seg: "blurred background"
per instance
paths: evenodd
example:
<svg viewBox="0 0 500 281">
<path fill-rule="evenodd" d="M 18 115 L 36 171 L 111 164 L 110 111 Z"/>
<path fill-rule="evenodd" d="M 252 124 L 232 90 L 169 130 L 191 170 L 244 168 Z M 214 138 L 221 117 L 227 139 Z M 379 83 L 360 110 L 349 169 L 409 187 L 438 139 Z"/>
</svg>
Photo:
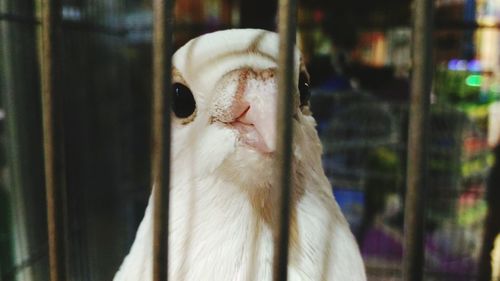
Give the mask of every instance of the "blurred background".
<svg viewBox="0 0 500 281">
<path fill-rule="evenodd" d="M 402 237 L 406 167 L 406 148 L 412 42 L 410 0 L 311 0 L 300 2 L 297 40 L 303 51 L 312 80 L 312 107 L 324 147 L 324 164 L 336 197 L 356 236 L 366 263 L 369 280 L 401 280 Z M 111 280 L 132 242 L 146 205 L 150 189 L 151 67 L 152 13 L 150 0 L 63 0 L 63 48 L 58 58 L 63 66 L 62 84 L 64 89 L 64 130 L 66 160 L 69 267 L 71 280 Z M 500 122 L 500 0 L 435 0 L 435 21 L 433 52 L 433 82 L 431 114 L 428 188 L 425 197 L 426 210 L 425 251 L 425 280 L 491 280 L 491 254 L 494 239 L 500 231 L 500 169 L 498 165 Z M 0 0 L 0 280 L 48 280 L 48 257 L 41 129 L 39 54 L 40 4 L 39 0 Z M 175 47 L 179 47 L 195 36 L 216 30 L 238 27 L 276 28 L 276 0 L 178 0 L 175 9 Z"/>
</svg>

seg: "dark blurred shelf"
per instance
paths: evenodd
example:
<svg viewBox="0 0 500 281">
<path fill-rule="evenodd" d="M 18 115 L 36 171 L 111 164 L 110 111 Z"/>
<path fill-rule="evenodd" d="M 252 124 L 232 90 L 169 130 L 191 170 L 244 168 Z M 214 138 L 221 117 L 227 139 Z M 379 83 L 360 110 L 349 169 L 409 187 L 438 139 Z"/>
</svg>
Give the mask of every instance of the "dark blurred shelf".
<svg viewBox="0 0 500 281">
<path fill-rule="evenodd" d="M 452 21 L 435 19 L 435 29 L 437 30 L 446 29 L 461 30 L 482 29 L 500 29 L 500 23 L 490 24 L 487 25 L 476 22 L 456 21 Z"/>
</svg>

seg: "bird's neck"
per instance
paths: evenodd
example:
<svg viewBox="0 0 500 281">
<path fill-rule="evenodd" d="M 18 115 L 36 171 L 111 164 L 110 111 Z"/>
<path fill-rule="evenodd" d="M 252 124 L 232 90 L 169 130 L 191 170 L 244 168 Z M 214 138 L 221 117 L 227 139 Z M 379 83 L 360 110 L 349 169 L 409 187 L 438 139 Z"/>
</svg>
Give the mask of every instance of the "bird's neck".
<svg viewBox="0 0 500 281">
<path fill-rule="evenodd" d="M 265 189 L 257 189 L 248 192 L 248 201 L 251 206 L 255 218 L 271 231 L 274 239 L 278 238 L 278 232 L 280 225 L 281 203 L 282 204 L 287 202 L 281 202 L 280 197 L 281 189 L 274 187 L 275 186 Z M 297 211 L 297 205 L 303 192 L 299 187 L 295 186 L 292 190 L 290 205 L 290 222 L 289 226 L 290 234 L 290 243 L 292 248 L 298 244 Z"/>
</svg>

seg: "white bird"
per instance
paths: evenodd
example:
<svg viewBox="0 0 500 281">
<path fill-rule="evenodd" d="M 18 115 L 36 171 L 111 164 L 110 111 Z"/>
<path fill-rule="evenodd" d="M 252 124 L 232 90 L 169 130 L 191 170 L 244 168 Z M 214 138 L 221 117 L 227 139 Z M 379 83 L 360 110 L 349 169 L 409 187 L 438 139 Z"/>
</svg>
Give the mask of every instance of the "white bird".
<svg viewBox="0 0 500 281">
<path fill-rule="evenodd" d="M 274 178 L 273 161 L 275 155 L 277 86 L 278 37 L 276 33 L 254 29 L 233 29 L 203 35 L 190 41 L 175 53 L 172 60 L 174 102 L 172 126 L 172 151 L 169 248 L 168 280 L 204 281 L 247 280 L 266 281 L 272 279 L 273 239 L 276 222 L 278 188 L 272 184 Z M 322 147 L 315 128 L 316 124 L 308 109 L 308 77 L 299 52 L 296 47 L 294 73 L 297 86 L 290 95 L 295 101 L 293 120 L 293 173 L 294 191 L 291 204 L 290 245 L 288 271 L 288 281 L 307 280 L 361 281 L 366 280 L 364 267 L 358 247 L 346 221 L 333 197 L 331 186 L 321 166 Z M 137 281 L 152 280 L 152 202 L 151 197 L 130 252 L 115 275 L 114 281 Z"/>
</svg>

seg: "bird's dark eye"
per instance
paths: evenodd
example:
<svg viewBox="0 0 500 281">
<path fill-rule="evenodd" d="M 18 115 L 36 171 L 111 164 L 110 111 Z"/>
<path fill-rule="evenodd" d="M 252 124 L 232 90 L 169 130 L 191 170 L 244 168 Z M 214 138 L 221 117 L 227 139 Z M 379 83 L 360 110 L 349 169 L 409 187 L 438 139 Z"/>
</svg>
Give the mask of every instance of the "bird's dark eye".
<svg viewBox="0 0 500 281">
<path fill-rule="evenodd" d="M 300 105 L 301 107 L 307 105 L 309 101 L 311 95 L 310 90 L 309 82 L 307 77 L 305 73 L 301 73 L 299 77 L 299 85 L 298 85 L 300 96 Z"/>
<path fill-rule="evenodd" d="M 186 118 L 192 115 L 196 108 L 196 103 L 192 93 L 190 89 L 186 86 L 180 83 L 175 83 L 172 85 L 173 89 L 173 110 L 176 117 L 181 118 Z"/>
</svg>

